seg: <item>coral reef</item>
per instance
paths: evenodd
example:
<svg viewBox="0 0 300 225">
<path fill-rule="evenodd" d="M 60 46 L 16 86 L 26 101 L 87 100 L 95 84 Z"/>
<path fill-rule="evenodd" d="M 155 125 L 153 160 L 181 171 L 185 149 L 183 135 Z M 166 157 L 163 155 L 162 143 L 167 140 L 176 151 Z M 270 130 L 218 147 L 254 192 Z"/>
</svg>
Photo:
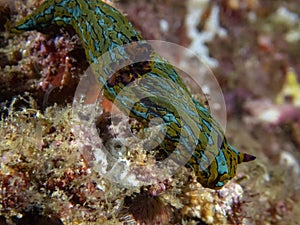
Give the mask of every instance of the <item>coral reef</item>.
<svg viewBox="0 0 300 225">
<path fill-rule="evenodd" d="M 300 124 L 299 93 L 300 80 L 299 47 L 300 9 L 296 1 L 263 0 L 191 0 L 187 1 L 169 0 L 134 1 L 130 0 L 118 1 L 114 4 L 125 13 L 146 38 L 168 40 L 193 49 L 211 62 L 212 69 L 224 93 L 228 115 L 227 132 L 230 140 L 239 150 L 257 155 L 256 162 L 241 166 L 235 178 L 223 188 L 217 191 L 204 188 L 196 181 L 193 171 L 183 167 L 171 178 L 156 185 L 139 187 L 123 187 L 104 178 L 93 169 L 82 155 L 80 147 L 76 142 L 70 121 L 73 117 L 70 103 L 79 78 L 87 65 L 80 42 L 72 31 L 53 30 L 46 35 L 36 32 L 30 32 L 17 36 L 6 31 L 13 23 L 34 9 L 42 1 L 34 0 L 9 2 L 0 0 L 0 182 L 0 224 L 6 225 L 41 224 L 57 225 L 78 224 L 84 225 L 103 224 L 164 224 L 168 225 L 225 224 L 299 224 L 300 206 L 299 184 L 300 172 Z M 99 127 L 106 132 L 119 129 L 118 124 L 110 124 L 105 117 L 100 117 Z M 129 159 L 141 152 L 135 163 L 143 163 L 144 152 L 135 149 Z M 191 66 L 194 60 L 176 55 L 177 59 Z M 138 123 L 131 123 L 133 129 L 140 130 Z M 106 136 L 108 144 L 114 135 Z"/>
</svg>

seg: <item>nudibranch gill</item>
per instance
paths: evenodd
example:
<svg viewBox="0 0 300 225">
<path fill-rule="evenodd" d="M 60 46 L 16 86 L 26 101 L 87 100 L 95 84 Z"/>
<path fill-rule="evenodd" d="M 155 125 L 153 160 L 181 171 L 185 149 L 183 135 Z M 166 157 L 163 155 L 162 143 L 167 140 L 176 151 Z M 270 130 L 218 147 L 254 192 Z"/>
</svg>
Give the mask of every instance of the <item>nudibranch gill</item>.
<svg viewBox="0 0 300 225">
<path fill-rule="evenodd" d="M 16 24 L 12 31 L 17 32 L 33 30 L 44 32 L 51 26 L 66 27 L 72 27 L 80 37 L 88 60 L 90 64 L 98 65 L 94 72 L 97 79 L 103 86 L 103 95 L 112 102 L 124 113 L 137 120 L 145 127 L 158 118 L 165 124 L 165 133 L 161 144 L 165 152 L 169 155 L 176 149 L 178 160 L 190 153 L 186 166 L 193 168 L 199 182 L 205 187 L 219 189 L 236 175 L 237 164 L 256 159 L 252 155 L 239 152 L 228 143 L 221 128 L 206 108 L 193 98 L 183 81 L 172 66 L 162 57 L 153 51 L 151 46 L 146 43 L 125 16 L 109 4 L 98 0 L 46 0 L 34 13 L 24 18 Z M 111 72 L 110 68 L 103 66 L 102 57 L 107 51 L 110 55 L 111 65 L 118 64 L 121 59 L 128 59 L 128 55 L 134 57 L 142 56 L 149 60 L 132 64 L 109 77 Z M 135 45 L 136 42 L 136 49 L 125 49 L 121 47 L 128 44 Z M 135 87 L 125 91 L 121 91 L 128 85 Z"/>
</svg>

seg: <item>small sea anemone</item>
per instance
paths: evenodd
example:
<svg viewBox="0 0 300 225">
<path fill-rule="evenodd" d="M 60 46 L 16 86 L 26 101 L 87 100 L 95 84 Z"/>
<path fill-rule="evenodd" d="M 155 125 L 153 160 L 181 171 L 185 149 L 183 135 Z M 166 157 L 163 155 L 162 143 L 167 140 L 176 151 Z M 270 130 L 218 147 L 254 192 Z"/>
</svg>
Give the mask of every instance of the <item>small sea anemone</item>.
<svg viewBox="0 0 300 225">
<path fill-rule="evenodd" d="M 160 197 L 150 195 L 146 193 L 140 193 L 130 197 L 125 197 L 125 203 L 124 208 L 122 212 L 121 220 L 124 220 L 125 224 L 135 221 L 141 225 L 158 225 L 170 224 L 171 216 L 171 211 L 169 205 L 165 204 Z"/>
</svg>

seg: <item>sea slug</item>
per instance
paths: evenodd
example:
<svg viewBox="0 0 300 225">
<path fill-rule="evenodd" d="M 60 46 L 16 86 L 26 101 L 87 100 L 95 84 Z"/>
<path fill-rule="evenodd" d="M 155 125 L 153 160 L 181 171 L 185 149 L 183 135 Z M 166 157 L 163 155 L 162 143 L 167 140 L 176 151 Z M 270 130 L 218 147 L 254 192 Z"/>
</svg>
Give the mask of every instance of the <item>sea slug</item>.
<svg viewBox="0 0 300 225">
<path fill-rule="evenodd" d="M 165 127 L 165 134 L 162 143 L 167 154 L 178 151 L 173 161 L 179 161 L 191 153 L 189 160 L 186 165 L 194 170 L 199 182 L 205 187 L 219 189 L 236 174 L 237 164 L 256 159 L 251 155 L 239 152 L 228 143 L 220 127 L 206 108 L 193 98 L 181 78 L 170 64 L 153 50 L 151 46 L 146 43 L 125 16 L 113 7 L 99 0 L 47 0 L 32 14 L 24 18 L 16 24 L 12 31 L 17 32 L 33 30 L 46 31 L 50 26 L 73 27 L 81 39 L 89 63 L 95 65 L 94 73 L 97 78 L 104 88 L 104 96 L 111 101 L 124 113 L 137 120 L 146 127 L 156 119 L 164 121 Z M 145 61 L 132 64 L 110 76 L 114 63 L 118 64 L 119 60 L 128 60 L 135 57 L 143 57 Z M 103 66 L 102 55 L 110 51 L 111 68 Z M 121 47 L 131 43 L 136 43 L 136 49 L 125 49 Z M 123 88 L 131 84 L 132 88 L 122 92 Z"/>
</svg>

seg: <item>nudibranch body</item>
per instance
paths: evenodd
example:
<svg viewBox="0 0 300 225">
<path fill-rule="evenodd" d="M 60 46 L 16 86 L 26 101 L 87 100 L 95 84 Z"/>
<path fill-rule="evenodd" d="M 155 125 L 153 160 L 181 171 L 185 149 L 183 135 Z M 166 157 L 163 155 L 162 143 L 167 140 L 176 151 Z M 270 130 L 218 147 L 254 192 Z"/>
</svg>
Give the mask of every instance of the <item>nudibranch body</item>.
<svg viewBox="0 0 300 225">
<path fill-rule="evenodd" d="M 45 31 L 47 27 L 52 26 L 66 27 L 71 26 L 79 36 L 84 47 L 88 62 L 94 65 L 94 73 L 98 80 L 104 88 L 104 96 L 111 101 L 124 113 L 135 119 L 146 127 L 157 118 L 165 124 L 165 131 L 162 143 L 165 151 L 169 155 L 176 149 L 178 158 L 173 160 L 179 161 L 190 153 L 189 159 L 186 166 L 193 168 L 199 182 L 205 187 L 219 189 L 236 174 L 237 164 L 256 159 L 251 155 L 239 152 L 228 143 L 220 127 L 206 108 L 193 98 L 181 78 L 170 64 L 153 50 L 151 46 L 146 43 L 125 16 L 111 6 L 99 0 L 47 0 L 31 15 L 24 18 L 13 27 L 14 32 L 34 30 Z M 111 74 L 115 67 L 120 61 L 140 57 L 146 60 L 126 66 L 119 72 Z M 103 65 L 103 55 L 108 52 L 111 68 Z M 126 44 L 131 44 L 137 48 L 122 48 Z M 124 91 L 126 86 L 133 86 Z"/>
</svg>

